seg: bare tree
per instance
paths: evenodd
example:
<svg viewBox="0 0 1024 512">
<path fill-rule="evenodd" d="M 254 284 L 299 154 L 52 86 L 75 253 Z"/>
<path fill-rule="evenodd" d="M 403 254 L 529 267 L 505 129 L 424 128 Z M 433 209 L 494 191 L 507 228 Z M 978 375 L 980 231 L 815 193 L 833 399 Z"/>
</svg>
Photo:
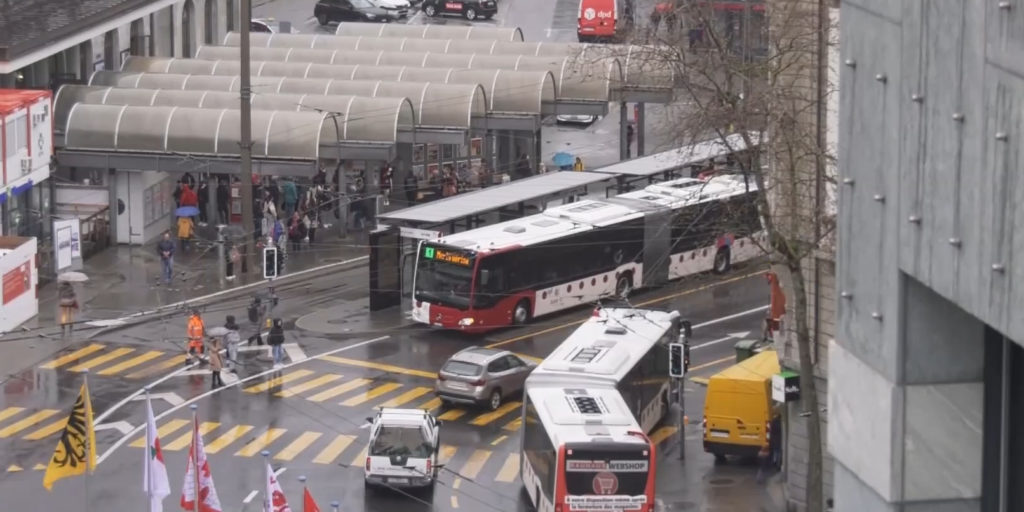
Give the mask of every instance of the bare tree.
<svg viewBox="0 0 1024 512">
<path fill-rule="evenodd" d="M 834 254 L 835 200 L 835 148 L 830 146 L 826 132 L 828 101 L 834 85 L 829 82 L 829 51 L 835 32 L 829 10 L 834 0 L 769 0 L 765 3 L 675 0 L 655 8 L 647 19 L 641 11 L 627 45 L 605 51 L 629 53 L 633 73 L 675 71 L 678 98 L 684 105 L 670 116 L 676 123 L 668 127 L 681 145 L 714 138 L 729 146 L 738 134 L 749 149 L 760 145 L 761 152 L 744 152 L 732 162 L 734 172 L 740 172 L 761 191 L 758 201 L 766 237 L 761 249 L 781 276 L 793 299 L 783 334 L 795 342 L 798 351 L 802 413 L 799 420 L 806 421 L 809 447 L 805 501 L 808 511 L 817 512 L 824 508 L 822 412 L 815 376 L 817 330 L 812 325 L 808 299 L 808 261 L 821 253 Z"/>
</svg>

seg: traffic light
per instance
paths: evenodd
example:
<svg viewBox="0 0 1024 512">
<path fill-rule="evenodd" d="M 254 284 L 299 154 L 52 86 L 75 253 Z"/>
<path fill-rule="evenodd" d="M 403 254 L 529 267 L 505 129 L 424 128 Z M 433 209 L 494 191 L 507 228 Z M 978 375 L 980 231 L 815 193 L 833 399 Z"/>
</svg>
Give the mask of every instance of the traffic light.
<svg viewBox="0 0 1024 512">
<path fill-rule="evenodd" d="M 263 278 L 268 279 L 277 277 L 277 253 L 278 249 L 274 247 L 265 247 L 263 251 Z"/>
<path fill-rule="evenodd" d="M 669 371 L 670 377 L 676 378 L 680 378 L 684 376 L 685 368 L 686 365 L 684 359 L 685 348 L 683 343 L 671 343 L 669 346 L 670 355 L 669 362 Z"/>
</svg>

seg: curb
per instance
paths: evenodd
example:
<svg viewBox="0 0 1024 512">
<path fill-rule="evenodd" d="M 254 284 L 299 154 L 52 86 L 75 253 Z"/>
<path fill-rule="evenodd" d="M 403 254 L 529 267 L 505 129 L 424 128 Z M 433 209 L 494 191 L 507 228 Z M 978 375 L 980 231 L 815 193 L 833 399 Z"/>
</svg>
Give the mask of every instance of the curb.
<svg viewBox="0 0 1024 512">
<path fill-rule="evenodd" d="M 688 379 L 689 381 L 702 386 L 707 387 L 709 382 L 709 379 L 704 377 L 692 377 Z"/>
<path fill-rule="evenodd" d="M 98 336 L 105 333 L 136 325 L 138 320 L 147 320 L 153 317 L 158 317 L 179 311 L 185 306 L 201 305 L 216 298 L 231 297 L 244 294 L 251 290 L 272 283 L 280 283 L 300 280 L 304 277 L 327 270 L 338 269 L 354 268 L 369 260 L 367 255 L 346 260 L 310 268 L 273 279 L 264 279 L 236 287 L 161 306 L 114 319 L 100 320 L 92 320 L 101 324 L 91 326 L 100 328 L 91 336 Z"/>
</svg>

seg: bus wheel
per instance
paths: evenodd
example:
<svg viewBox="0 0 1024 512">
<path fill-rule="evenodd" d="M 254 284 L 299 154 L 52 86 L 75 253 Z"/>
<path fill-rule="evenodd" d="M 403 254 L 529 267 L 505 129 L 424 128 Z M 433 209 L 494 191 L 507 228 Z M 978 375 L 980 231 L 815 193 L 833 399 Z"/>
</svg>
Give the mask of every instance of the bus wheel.
<svg viewBox="0 0 1024 512">
<path fill-rule="evenodd" d="M 526 324 L 529 320 L 530 315 L 529 308 L 529 302 L 524 299 L 517 304 L 514 310 L 513 315 L 513 322 L 518 325 Z"/>
<path fill-rule="evenodd" d="M 721 247 L 715 255 L 713 266 L 713 271 L 718 274 L 723 274 L 729 271 L 731 267 L 730 255 L 730 251 L 728 247 Z"/>
<path fill-rule="evenodd" d="M 632 275 L 627 273 L 622 275 L 618 277 L 616 284 L 616 295 L 621 298 L 627 298 L 632 290 Z"/>
</svg>

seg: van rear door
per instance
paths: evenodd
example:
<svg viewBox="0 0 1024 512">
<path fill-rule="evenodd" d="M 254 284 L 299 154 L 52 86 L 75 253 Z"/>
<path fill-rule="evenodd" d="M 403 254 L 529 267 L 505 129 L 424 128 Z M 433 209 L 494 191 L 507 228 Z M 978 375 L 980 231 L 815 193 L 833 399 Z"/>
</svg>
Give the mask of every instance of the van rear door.
<svg viewBox="0 0 1024 512">
<path fill-rule="evenodd" d="M 725 454 L 755 454 L 765 441 L 765 433 L 768 414 L 764 393 L 750 392 L 755 390 L 741 390 L 737 389 L 715 390 L 712 383 L 710 383 L 705 405 L 704 440 L 707 446 L 723 445 L 720 451 Z"/>
<path fill-rule="evenodd" d="M 610 40 L 614 38 L 618 16 L 617 0 L 581 0 L 578 15 L 578 41 L 583 42 Z"/>
</svg>

